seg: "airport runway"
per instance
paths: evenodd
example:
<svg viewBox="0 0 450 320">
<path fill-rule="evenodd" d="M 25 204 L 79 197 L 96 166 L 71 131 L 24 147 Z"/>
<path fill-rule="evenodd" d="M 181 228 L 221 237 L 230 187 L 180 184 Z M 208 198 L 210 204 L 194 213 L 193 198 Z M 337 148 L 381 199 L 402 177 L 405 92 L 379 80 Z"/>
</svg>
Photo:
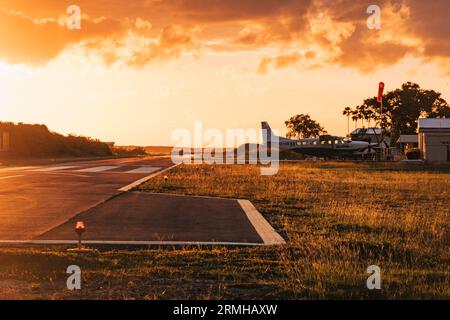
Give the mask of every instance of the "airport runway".
<svg viewBox="0 0 450 320">
<path fill-rule="evenodd" d="M 47 166 L 36 166 L 9 168 L 0 168 L 0 244 L 18 243 L 67 244 L 76 242 L 77 237 L 74 230 L 76 222 L 82 219 L 86 224 L 86 232 L 83 236 L 84 240 L 92 244 L 123 245 L 183 245 L 187 244 L 260 245 L 282 244 L 284 241 L 253 206 L 249 201 L 245 200 L 132 192 L 133 187 L 157 174 L 170 169 L 174 166 L 170 158 L 132 158 L 65 163 Z"/>
<path fill-rule="evenodd" d="M 233 199 L 212 198 L 163 194 L 155 194 L 144 192 L 129 192 L 100 205 L 74 218 L 52 230 L 36 238 L 43 240 L 57 240 L 61 239 L 76 240 L 77 238 L 73 228 L 77 220 L 83 220 L 89 228 L 83 237 L 85 240 L 130 242 L 135 241 L 147 241 L 168 243 L 188 242 L 257 243 L 263 244 L 263 240 L 258 234 L 251 222 L 243 211 L 237 200 Z"/>
<path fill-rule="evenodd" d="M 65 222 L 77 214 L 90 208 L 120 193 L 119 189 L 147 176 L 156 171 L 172 166 L 170 158 L 125 158 L 105 160 L 67 163 L 48 166 L 8 168 L 0 168 L 0 240 L 29 240 Z"/>
</svg>

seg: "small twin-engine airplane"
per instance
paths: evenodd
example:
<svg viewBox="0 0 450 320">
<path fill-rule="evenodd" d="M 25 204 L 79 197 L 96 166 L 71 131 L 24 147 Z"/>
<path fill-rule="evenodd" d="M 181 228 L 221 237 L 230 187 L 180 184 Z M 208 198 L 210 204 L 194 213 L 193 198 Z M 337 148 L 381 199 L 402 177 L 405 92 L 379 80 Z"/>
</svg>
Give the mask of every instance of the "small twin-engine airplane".
<svg viewBox="0 0 450 320">
<path fill-rule="evenodd" d="M 314 138 L 298 139 L 298 140 L 279 137 L 279 150 L 289 150 L 306 155 L 330 158 L 350 158 L 354 159 L 363 158 L 369 158 L 376 153 L 375 149 L 380 148 L 381 142 L 375 143 L 364 141 L 353 141 L 350 139 L 342 137 L 327 135 L 323 135 L 318 138 Z M 267 122 L 262 122 L 261 125 L 264 133 L 263 134 L 263 141 L 265 145 L 269 145 L 272 137 L 276 137 Z"/>
</svg>

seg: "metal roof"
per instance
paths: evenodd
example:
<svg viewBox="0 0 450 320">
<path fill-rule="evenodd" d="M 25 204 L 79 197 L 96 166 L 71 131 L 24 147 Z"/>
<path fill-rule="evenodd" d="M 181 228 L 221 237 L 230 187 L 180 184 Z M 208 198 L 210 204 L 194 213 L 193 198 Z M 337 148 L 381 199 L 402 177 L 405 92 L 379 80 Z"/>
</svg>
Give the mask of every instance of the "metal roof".
<svg viewBox="0 0 450 320">
<path fill-rule="evenodd" d="M 426 128 L 433 129 L 437 129 L 442 128 L 449 129 L 450 127 L 450 118 L 419 118 L 418 123 L 419 130 L 420 129 Z"/>
<path fill-rule="evenodd" d="M 368 135 L 380 135 L 382 134 L 382 130 L 379 128 L 358 128 L 356 129 L 349 134 L 354 135 L 363 134 Z"/>
<path fill-rule="evenodd" d="M 411 144 L 418 143 L 418 135 L 400 135 L 399 139 L 398 139 L 397 143 L 402 143 Z"/>
</svg>

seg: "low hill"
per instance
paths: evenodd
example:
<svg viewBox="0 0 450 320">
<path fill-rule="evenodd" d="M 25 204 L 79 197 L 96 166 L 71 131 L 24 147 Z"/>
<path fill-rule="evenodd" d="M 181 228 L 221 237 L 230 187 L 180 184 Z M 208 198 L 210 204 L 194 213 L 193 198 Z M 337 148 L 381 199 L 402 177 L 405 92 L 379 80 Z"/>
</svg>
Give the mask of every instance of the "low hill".
<svg viewBox="0 0 450 320">
<path fill-rule="evenodd" d="M 87 137 L 74 135 L 73 134 L 66 136 L 50 131 L 45 125 L 16 123 L 8 122 L 0 122 L 0 141 L 0 147 L 0 159 L 26 159 L 49 158 L 72 157 L 109 156 L 113 154 L 108 145 L 98 140 Z"/>
</svg>

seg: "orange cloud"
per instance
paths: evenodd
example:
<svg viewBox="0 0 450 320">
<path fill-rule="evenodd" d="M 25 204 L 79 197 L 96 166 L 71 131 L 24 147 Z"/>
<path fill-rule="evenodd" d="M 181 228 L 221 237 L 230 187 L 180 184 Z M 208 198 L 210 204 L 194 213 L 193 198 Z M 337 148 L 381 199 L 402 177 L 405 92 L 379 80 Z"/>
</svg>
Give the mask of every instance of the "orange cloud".
<svg viewBox="0 0 450 320">
<path fill-rule="evenodd" d="M 269 68 L 280 69 L 285 68 L 303 63 L 308 69 L 316 66 L 307 61 L 316 58 L 316 53 L 312 51 L 308 51 L 302 54 L 295 52 L 288 54 L 283 54 L 273 57 L 266 57 L 268 56 L 262 58 L 258 67 L 258 73 L 264 74 L 268 72 Z"/>
<path fill-rule="evenodd" d="M 87 17 L 83 17 L 82 21 L 83 31 L 77 30 L 69 30 L 65 25 L 60 23 L 61 19 L 52 18 L 42 19 L 33 19 L 23 14 L 15 12 L 8 12 L 4 10 L 0 10 L 0 57 L 10 63 L 28 63 L 36 65 L 42 64 L 58 56 L 67 46 L 84 41 L 91 41 L 105 38 L 123 31 L 119 22 L 111 19 L 107 19 L 93 20 Z"/>
<path fill-rule="evenodd" d="M 267 72 L 269 67 L 279 68 L 275 62 L 283 56 L 282 52 L 288 48 L 293 49 L 300 48 L 304 49 L 313 48 L 320 53 L 317 57 L 318 61 L 312 64 L 308 62 L 305 67 L 325 66 L 331 64 L 355 68 L 363 72 L 369 72 L 378 68 L 395 64 L 407 56 L 417 57 L 440 64 L 443 69 L 450 71 L 450 65 L 444 63 L 449 61 L 450 53 L 449 47 L 450 39 L 450 20 L 445 16 L 450 8 L 450 2 L 442 1 L 437 1 L 429 5 L 422 2 L 402 0 L 382 0 L 377 2 L 381 8 L 382 30 L 369 30 L 366 23 L 368 17 L 366 10 L 369 4 L 361 1 L 345 0 L 333 1 L 333 5 L 328 0 L 316 0 L 306 13 L 308 24 L 301 33 L 294 29 L 286 29 L 274 28 L 270 25 L 261 24 L 259 28 L 270 28 L 264 32 L 265 36 L 256 37 L 248 31 L 243 33 L 246 37 L 239 38 L 241 43 L 256 46 L 264 39 L 265 45 L 274 48 L 279 48 L 281 54 L 271 58 L 265 57 L 261 59 L 258 70 L 261 74 Z M 298 65 L 305 62 L 297 58 L 288 60 L 288 65 Z M 280 31 L 284 33 L 284 38 L 275 34 Z M 254 31 L 259 27 L 253 26 Z"/>
<path fill-rule="evenodd" d="M 184 28 L 178 25 L 171 25 L 162 29 L 157 37 L 148 37 L 147 35 L 130 32 L 122 38 L 111 41 L 101 42 L 96 48 L 101 54 L 107 64 L 120 63 L 136 67 L 141 67 L 155 60 L 165 60 L 179 57 L 182 52 L 196 52 L 201 49 L 201 45 L 197 39 L 199 29 L 195 28 Z"/>
<path fill-rule="evenodd" d="M 110 63 L 121 61 L 134 66 L 140 66 L 158 59 L 176 58 L 184 52 L 196 52 L 200 49 L 236 51 L 245 50 L 267 50 L 280 52 L 272 57 L 264 56 L 259 65 L 258 72 L 265 73 L 270 68 L 281 68 L 300 65 L 326 66 L 332 64 L 355 68 L 365 73 L 377 67 L 393 65 L 408 55 L 435 62 L 450 71 L 450 19 L 446 16 L 450 9 L 450 2 L 446 0 L 423 1 L 403 0 L 378 0 L 377 4 L 381 7 L 382 30 L 370 30 L 366 27 L 367 9 L 372 1 L 336 0 L 246 0 L 234 1 L 212 0 L 139 0 L 133 1 L 77 0 L 84 17 L 81 31 L 70 31 L 58 23 L 58 19 L 65 11 L 71 1 L 40 0 L 39 3 L 26 0 L 0 0 L 0 59 L 13 63 L 25 63 L 40 64 L 54 58 L 67 48 L 75 44 L 83 46 L 88 50 L 97 50 Z M 307 57 L 298 52 L 315 52 L 314 57 Z"/>
</svg>

